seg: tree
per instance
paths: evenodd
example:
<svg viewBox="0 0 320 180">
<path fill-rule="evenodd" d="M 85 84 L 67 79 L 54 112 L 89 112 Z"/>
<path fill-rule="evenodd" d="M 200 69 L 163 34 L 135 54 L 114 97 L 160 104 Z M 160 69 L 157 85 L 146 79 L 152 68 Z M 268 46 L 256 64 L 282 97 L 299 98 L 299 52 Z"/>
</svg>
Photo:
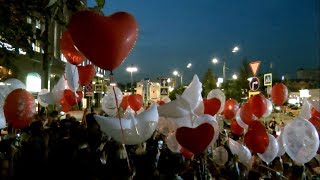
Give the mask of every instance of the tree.
<svg viewBox="0 0 320 180">
<path fill-rule="evenodd" d="M 38 43 L 40 46 L 40 53 L 42 53 L 42 57 L 43 83 L 44 81 L 43 87 L 48 88 L 49 84 L 48 83 L 50 71 L 50 67 L 53 62 L 54 57 L 53 53 L 54 49 L 52 45 L 54 40 L 53 32 L 56 23 L 63 27 L 67 24 L 69 14 L 83 8 L 83 3 L 79 0 L 60 1 L 56 0 L 26 0 L 22 1 L 18 0 L 0 0 L 0 55 L 5 59 L 14 58 L 19 55 L 19 50 L 25 51 L 30 58 L 34 56 L 33 45 Z M 39 24 L 42 27 L 39 29 L 35 27 L 35 23 Z"/>
<path fill-rule="evenodd" d="M 176 88 L 171 92 L 170 91 L 169 97 L 171 100 L 175 100 L 176 98 L 177 93 L 178 95 L 182 95 L 183 91 L 184 93 L 185 88 L 182 86 L 180 86 Z"/>
<path fill-rule="evenodd" d="M 217 82 L 215 77 L 211 70 L 212 69 L 208 69 L 203 78 L 202 83 L 202 89 L 203 87 L 202 96 L 204 97 L 208 96 L 207 95 L 211 90 L 216 88 L 216 82 Z"/>
</svg>

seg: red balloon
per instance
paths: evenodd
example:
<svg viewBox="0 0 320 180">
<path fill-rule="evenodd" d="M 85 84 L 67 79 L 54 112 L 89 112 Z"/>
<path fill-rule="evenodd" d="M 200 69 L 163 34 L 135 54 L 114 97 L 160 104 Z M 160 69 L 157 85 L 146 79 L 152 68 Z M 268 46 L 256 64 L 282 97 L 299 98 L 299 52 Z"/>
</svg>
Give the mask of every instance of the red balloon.
<svg viewBox="0 0 320 180">
<path fill-rule="evenodd" d="M 314 116 L 310 118 L 309 121 L 314 125 L 318 132 L 319 134 L 320 132 L 320 118 Z"/>
<path fill-rule="evenodd" d="M 162 105 L 166 103 L 162 100 L 158 101 L 157 102 L 158 105 Z"/>
<path fill-rule="evenodd" d="M 319 112 L 313 107 L 311 110 L 311 115 L 312 117 L 316 117 L 320 118 L 320 112 Z"/>
<path fill-rule="evenodd" d="M 83 66 L 77 66 L 78 70 L 79 78 L 79 85 L 81 86 L 85 86 L 89 84 L 90 84 L 93 79 L 95 75 L 95 70 L 94 65 L 90 64 L 89 65 Z"/>
<path fill-rule="evenodd" d="M 287 99 L 288 97 L 288 90 L 286 86 L 282 83 L 278 83 L 276 84 L 272 87 L 271 94 L 271 99 L 275 105 L 276 104 L 278 106 L 282 105 Z"/>
<path fill-rule="evenodd" d="M 141 95 L 139 94 L 131 94 L 130 96 L 129 94 L 128 100 L 128 104 L 134 111 L 138 111 L 143 105 L 143 99 Z"/>
<path fill-rule="evenodd" d="M 267 133 L 258 133 L 258 134 L 252 131 L 248 132 L 247 132 L 244 137 L 244 142 L 245 144 L 252 152 L 257 153 L 264 153 L 267 148 L 269 144 L 269 138 Z"/>
<path fill-rule="evenodd" d="M 224 115 L 226 119 L 232 119 L 235 117 L 237 110 L 238 112 L 239 106 L 239 105 L 237 101 L 231 98 L 225 102 L 224 111 Z"/>
<path fill-rule="evenodd" d="M 240 117 L 243 122 L 248 125 L 249 124 L 253 121 L 254 121 L 255 117 L 253 114 L 253 113 L 250 107 L 249 103 L 243 103 L 240 109 Z"/>
<path fill-rule="evenodd" d="M 220 100 L 217 98 L 212 98 L 210 99 L 203 99 L 204 107 L 204 114 L 208 114 L 212 116 L 213 116 L 219 111 L 221 104 Z"/>
<path fill-rule="evenodd" d="M 249 124 L 248 125 L 248 132 L 250 131 L 256 133 L 267 133 L 267 130 L 263 124 L 259 121 L 253 121 Z"/>
<path fill-rule="evenodd" d="M 128 97 L 130 96 L 126 95 L 128 96 L 123 96 L 121 104 L 122 109 L 125 110 L 127 109 L 128 105 Z"/>
<path fill-rule="evenodd" d="M 21 129 L 27 127 L 32 121 L 36 109 L 35 100 L 32 94 L 27 91 L 24 89 L 15 89 L 7 95 L 3 107 L 4 115 L 7 121 L 13 128 L 17 129 Z"/>
<path fill-rule="evenodd" d="M 67 104 L 69 104 L 71 106 L 75 105 L 77 102 L 77 97 L 76 97 L 74 92 L 73 91 L 69 89 L 65 89 L 64 92 L 64 98 Z"/>
<path fill-rule="evenodd" d="M 92 62 L 97 66 L 105 70 L 111 71 L 118 67 L 127 56 L 130 52 L 134 46 L 137 38 L 138 32 L 138 27 L 134 17 L 128 13 L 124 12 L 118 12 L 113 14 L 109 16 L 104 16 L 92 11 L 84 10 L 76 13 L 71 17 L 68 29 L 73 40 L 77 48 Z"/>
<path fill-rule="evenodd" d="M 181 147 L 180 151 L 181 153 L 185 158 L 185 159 L 189 160 L 190 159 L 194 156 L 194 154 L 186 149 L 187 148 Z"/>
<path fill-rule="evenodd" d="M 66 32 L 63 32 L 60 42 L 60 46 L 61 50 L 62 53 L 69 63 L 74 64 L 72 65 L 77 65 L 81 63 L 85 60 L 85 56 L 79 51 L 74 47 L 74 44 L 72 39 L 68 31 L 64 31 Z"/>
<path fill-rule="evenodd" d="M 68 104 L 66 99 L 64 98 L 63 97 L 60 101 L 60 110 L 66 113 L 67 111 L 68 113 L 71 109 L 71 106 Z"/>
<path fill-rule="evenodd" d="M 244 129 L 240 126 L 238 124 L 236 120 L 234 119 L 233 119 L 230 124 L 231 130 L 232 133 L 236 135 L 240 136 L 244 133 Z"/>
<path fill-rule="evenodd" d="M 250 108 L 255 116 L 259 118 L 263 116 L 267 109 L 267 102 L 265 97 L 261 94 L 259 94 L 252 96 L 249 100 L 249 104 Z"/>
<path fill-rule="evenodd" d="M 214 129 L 212 125 L 208 123 L 204 123 L 195 128 L 181 127 L 176 130 L 176 138 L 178 142 L 181 146 L 185 148 L 189 151 L 195 154 L 202 152 L 206 149 L 211 142 L 213 138 L 214 134 Z"/>
<path fill-rule="evenodd" d="M 78 96 L 77 99 L 76 97 L 77 102 L 81 102 L 83 97 L 83 92 L 81 91 L 76 91 L 76 92 Z"/>
</svg>

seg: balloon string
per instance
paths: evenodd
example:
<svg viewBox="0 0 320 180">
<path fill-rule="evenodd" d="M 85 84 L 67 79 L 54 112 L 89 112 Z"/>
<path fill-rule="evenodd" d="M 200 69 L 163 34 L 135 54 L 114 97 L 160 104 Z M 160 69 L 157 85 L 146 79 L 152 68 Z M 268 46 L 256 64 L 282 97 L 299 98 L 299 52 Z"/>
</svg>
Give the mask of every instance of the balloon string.
<svg viewBox="0 0 320 180">
<path fill-rule="evenodd" d="M 122 120 L 120 114 L 120 109 L 118 100 L 116 94 L 114 86 L 112 86 L 114 95 L 115 97 L 117 111 L 117 115 L 119 120 L 121 129 L 121 133 L 122 145 L 127 158 L 125 159 L 127 159 L 127 163 L 128 165 L 129 171 L 131 171 L 131 167 L 130 165 L 129 158 L 125 145 L 124 130 L 123 131 Z M 114 79 L 112 71 L 110 73 L 109 79 L 110 77 L 110 82 L 114 82 Z"/>
<path fill-rule="evenodd" d="M 285 179 L 290 179 L 288 178 L 281 173 L 271 168 L 261 164 L 257 166 L 259 166 L 267 169 L 270 171 L 272 171 L 276 173 L 281 176 L 281 177 Z"/>
</svg>

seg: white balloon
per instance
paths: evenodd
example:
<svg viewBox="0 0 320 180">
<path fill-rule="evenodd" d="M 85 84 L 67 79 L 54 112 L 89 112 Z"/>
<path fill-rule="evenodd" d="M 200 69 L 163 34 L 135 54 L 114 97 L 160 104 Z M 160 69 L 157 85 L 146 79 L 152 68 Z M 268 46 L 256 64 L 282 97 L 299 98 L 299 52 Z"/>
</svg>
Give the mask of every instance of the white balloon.
<svg viewBox="0 0 320 180">
<path fill-rule="evenodd" d="M 219 113 L 221 113 L 223 111 L 225 104 L 226 98 L 224 92 L 219 89 L 214 89 L 210 91 L 207 96 L 207 99 L 216 98 L 218 98 L 220 100 L 221 104 L 220 108 L 218 112 Z"/>
<path fill-rule="evenodd" d="M 2 129 L 6 127 L 6 121 L 3 110 L 3 107 L 0 106 L 0 129 Z"/>
<path fill-rule="evenodd" d="M 47 94 L 50 92 L 46 89 L 42 89 L 38 94 L 37 99 L 40 105 L 44 107 L 47 107 L 48 105 L 48 103 L 46 103 L 45 98 L 41 97 L 43 98 L 39 97 L 42 95 Z"/>
<path fill-rule="evenodd" d="M 170 102 L 172 100 L 167 96 L 166 96 L 162 98 L 162 102 L 163 101 L 166 103 Z"/>
<path fill-rule="evenodd" d="M 160 131 L 158 132 L 164 135 L 168 135 L 176 130 L 177 128 L 175 124 L 171 119 L 172 118 L 159 117 L 157 130 Z"/>
<path fill-rule="evenodd" d="M 267 107 L 267 108 L 264 114 L 263 113 L 263 117 L 267 117 L 271 114 L 273 110 L 273 106 L 272 102 L 268 99 L 266 97 Z"/>
<path fill-rule="evenodd" d="M 133 109 L 132 110 L 130 106 L 128 106 L 125 111 L 123 116 L 124 118 L 128 118 L 132 116 L 130 115 L 134 115 L 135 113 Z"/>
<path fill-rule="evenodd" d="M 270 134 L 268 134 L 269 138 L 269 144 L 267 148 L 264 153 L 260 154 L 261 153 L 257 153 L 260 158 L 265 162 L 268 163 L 272 162 L 277 155 L 279 150 L 279 147 L 278 142 L 274 136 Z"/>
<path fill-rule="evenodd" d="M 174 133 L 170 133 L 167 137 L 165 141 L 166 141 L 167 146 L 171 151 L 176 153 L 180 153 L 181 147 L 181 146 L 178 142 L 176 138 L 175 131 Z"/>
<path fill-rule="evenodd" d="M 188 110 L 189 105 L 187 100 L 177 95 L 177 99 L 174 100 L 168 103 L 164 104 L 160 106 L 158 106 L 159 116 L 164 117 L 178 118 L 187 116 L 187 115 L 191 114 L 190 110 Z"/>
<path fill-rule="evenodd" d="M 297 118 L 287 123 L 283 131 L 283 145 L 286 152 L 290 157 L 292 159 L 298 163 L 306 163 L 308 162 L 315 156 L 319 146 L 319 136 L 316 129 L 315 128 L 310 122 L 304 119 L 298 118 Z"/>
<path fill-rule="evenodd" d="M 67 82 L 69 87 L 72 91 L 76 92 L 79 86 L 79 76 L 77 66 L 73 65 L 68 62 L 67 61 L 65 68 L 65 73 Z M 77 94 L 76 97 L 78 97 Z"/>
<path fill-rule="evenodd" d="M 280 157 L 284 155 L 285 154 L 285 150 L 283 144 L 283 133 L 281 133 L 277 138 L 278 143 L 279 147 L 279 148 L 278 152 L 277 157 Z"/>
<path fill-rule="evenodd" d="M 311 105 L 306 98 L 305 100 L 304 98 L 303 103 L 300 113 L 299 113 L 298 117 L 302 119 L 307 119 L 307 120 L 311 118 Z"/>
<path fill-rule="evenodd" d="M 102 110 L 107 114 L 111 116 L 115 116 L 117 113 L 117 109 L 119 108 L 123 97 L 122 92 L 118 87 L 114 87 L 114 91 L 113 88 L 109 89 L 104 97 L 103 96 L 101 107 L 102 105 Z M 116 101 L 117 98 L 117 103 Z M 118 103 L 118 107 L 117 105 Z"/>
<path fill-rule="evenodd" d="M 228 161 L 228 153 L 226 149 L 222 146 L 220 146 L 215 149 L 214 150 L 212 155 L 213 160 L 217 165 L 222 166 Z"/>
<path fill-rule="evenodd" d="M 5 83 L 4 85 L 0 85 L 0 105 L 2 103 L 3 104 L 6 97 L 9 93 L 9 89 L 7 85 Z"/>
<path fill-rule="evenodd" d="M 199 80 L 197 75 L 194 75 L 192 82 L 189 85 L 184 91 L 182 95 L 180 96 L 188 102 L 190 110 L 189 108 L 189 110 L 193 111 L 199 104 L 202 99 L 201 93 L 202 91 L 202 84 Z"/>
<path fill-rule="evenodd" d="M 8 78 L 5 82 L 4 80 L 4 84 L 6 84 L 8 89 L 7 94 L 5 95 L 7 95 L 11 92 L 16 89 L 26 89 L 26 87 L 24 83 L 17 79 L 11 78 L 9 80 Z"/>
<path fill-rule="evenodd" d="M 59 102 L 59 100 L 63 98 L 64 94 L 64 89 L 65 91 L 66 87 L 64 76 L 61 76 L 61 77 L 57 83 L 54 87 L 52 91 L 53 99 L 55 102 Z"/>
<path fill-rule="evenodd" d="M 241 108 L 239 108 L 236 114 L 236 118 L 235 118 L 239 126 L 245 129 L 248 129 L 248 125 L 242 121 L 240 114 L 240 112 Z"/>
<path fill-rule="evenodd" d="M 203 115 L 197 117 L 194 122 L 193 125 L 193 127 L 196 127 L 204 123 L 208 123 L 212 125 L 214 128 L 214 136 L 210 144 L 214 144 L 217 139 L 218 139 L 219 135 L 219 125 L 216 119 L 216 116 L 212 116 L 207 114 L 203 114 Z"/>
<path fill-rule="evenodd" d="M 106 117 L 95 115 L 94 116 L 96 120 L 100 126 L 101 131 L 102 131 L 113 138 L 117 141 L 129 145 L 135 145 L 143 142 L 149 139 L 153 134 L 157 126 L 158 121 L 159 117 L 156 105 L 152 105 L 149 109 L 136 116 L 129 114 L 129 119 L 121 118 L 122 128 L 121 130 L 120 121 L 118 118 Z M 123 133 L 123 138 L 122 136 Z"/>
<path fill-rule="evenodd" d="M 198 106 L 194 111 L 194 115 L 195 114 L 199 116 L 204 114 L 204 104 L 202 99 Z"/>
<path fill-rule="evenodd" d="M 232 154 L 240 156 L 239 157 L 239 161 L 247 167 L 249 167 L 251 163 L 250 161 L 252 156 L 252 155 L 249 149 L 245 146 L 244 146 L 236 141 L 232 140 L 234 139 L 229 138 L 229 147 L 232 153 Z"/>
</svg>

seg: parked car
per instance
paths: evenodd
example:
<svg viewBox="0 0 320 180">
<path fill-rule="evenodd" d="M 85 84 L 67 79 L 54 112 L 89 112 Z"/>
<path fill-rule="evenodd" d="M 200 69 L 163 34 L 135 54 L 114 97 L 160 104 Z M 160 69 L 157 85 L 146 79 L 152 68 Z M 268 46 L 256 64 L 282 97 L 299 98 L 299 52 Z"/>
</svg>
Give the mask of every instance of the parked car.
<svg viewBox="0 0 320 180">
<path fill-rule="evenodd" d="M 299 115 L 300 111 L 300 108 L 297 106 L 293 105 L 289 105 L 289 107 L 288 105 L 285 111 L 285 113 L 289 115 L 294 117 L 298 115 Z"/>
</svg>

